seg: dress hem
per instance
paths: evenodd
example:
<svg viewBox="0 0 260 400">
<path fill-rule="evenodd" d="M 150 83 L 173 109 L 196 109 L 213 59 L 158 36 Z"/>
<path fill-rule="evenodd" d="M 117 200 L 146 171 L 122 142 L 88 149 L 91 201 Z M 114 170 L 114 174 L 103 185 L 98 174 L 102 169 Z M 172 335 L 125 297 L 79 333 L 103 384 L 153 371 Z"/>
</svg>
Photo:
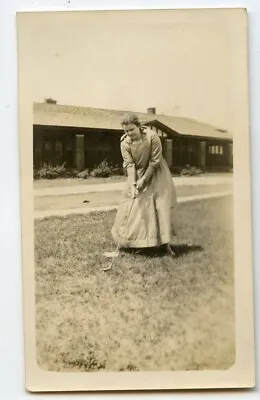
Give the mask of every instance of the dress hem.
<svg viewBox="0 0 260 400">
<path fill-rule="evenodd" d="M 171 240 L 165 238 L 165 237 L 158 241 L 158 238 L 151 239 L 137 240 L 128 239 L 130 240 L 124 240 L 121 238 L 113 230 L 111 231 L 114 241 L 122 247 L 131 248 L 145 248 L 162 246 L 162 245 L 171 243 Z"/>
</svg>

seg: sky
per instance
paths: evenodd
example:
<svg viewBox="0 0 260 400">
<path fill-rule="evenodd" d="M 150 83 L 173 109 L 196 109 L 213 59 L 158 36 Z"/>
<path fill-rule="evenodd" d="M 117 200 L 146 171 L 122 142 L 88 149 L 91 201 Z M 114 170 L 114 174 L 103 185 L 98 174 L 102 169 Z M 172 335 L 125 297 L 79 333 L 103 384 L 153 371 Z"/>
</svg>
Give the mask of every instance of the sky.
<svg viewBox="0 0 260 400">
<path fill-rule="evenodd" d="M 27 59 L 23 64 L 33 89 L 32 97 L 34 101 L 41 102 L 47 97 L 52 97 L 60 104 L 138 111 L 145 111 L 149 107 L 156 107 L 158 113 L 192 118 L 232 131 L 232 105 L 234 64 L 240 61 L 235 59 L 233 54 L 234 40 L 229 18 L 222 13 L 209 14 L 203 10 L 196 12 L 169 12 L 163 11 L 151 12 L 122 12 L 112 13 L 106 12 L 38 13 L 29 19 L 27 29 L 23 30 L 20 52 Z"/>
</svg>

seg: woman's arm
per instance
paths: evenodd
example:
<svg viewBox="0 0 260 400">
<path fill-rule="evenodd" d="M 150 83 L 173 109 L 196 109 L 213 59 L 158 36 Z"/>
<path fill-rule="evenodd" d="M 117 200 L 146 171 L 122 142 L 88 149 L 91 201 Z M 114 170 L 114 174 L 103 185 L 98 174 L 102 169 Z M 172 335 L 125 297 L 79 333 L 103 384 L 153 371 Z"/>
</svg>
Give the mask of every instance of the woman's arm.
<svg viewBox="0 0 260 400">
<path fill-rule="evenodd" d="M 121 144 L 121 152 L 123 159 L 123 168 L 127 171 L 128 181 L 129 185 L 133 185 L 136 184 L 136 167 L 130 151 L 130 149 L 128 145 L 125 141 L 122 141 Z"/>
<path fill-rule="evenodd" d="M 153 132 L 151 139 L 151 154 L 149 163 L 143 177 L 145 185 L 146 184 L 150 181 L 150 180 L 160 163 L 162 156 L 162 148 L 161 141 L 158 135 L 154 133 Z"/>
</svg>

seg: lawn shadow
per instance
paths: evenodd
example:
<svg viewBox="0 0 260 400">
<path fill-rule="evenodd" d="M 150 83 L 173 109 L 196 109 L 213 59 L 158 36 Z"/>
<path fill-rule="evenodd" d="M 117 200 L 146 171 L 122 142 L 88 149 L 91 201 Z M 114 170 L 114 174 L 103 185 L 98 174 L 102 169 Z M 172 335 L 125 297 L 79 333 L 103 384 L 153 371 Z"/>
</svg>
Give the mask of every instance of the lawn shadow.
<svg viewBox="0 0 260 400">
<path fill-rule="evenodd" d="M 159 247 L 144 248 L 140 249 L 134 248 L 129 248 L 123 249 L 124 253 L 141 256 L 152 258 L 163 257 L 167 254 L 163 245 Z M 187 254 L 194 252 L 201 251 L 203 251 L 203 247 L 199 245 L 181 244 L 177 244 L 179 245 L 171 245 L 171 248 L 174 252 L 177 258 Z"/>
<path fill-rule="evenodd" d="M 177 258 L 187 254 L 195 252 L 199 252 L 203 251 L 203 247 L 199 245 L 181 244 L 177 244 L 179 245 L 171 245 L 172 250 L 175 252 Z"/>
</svg>

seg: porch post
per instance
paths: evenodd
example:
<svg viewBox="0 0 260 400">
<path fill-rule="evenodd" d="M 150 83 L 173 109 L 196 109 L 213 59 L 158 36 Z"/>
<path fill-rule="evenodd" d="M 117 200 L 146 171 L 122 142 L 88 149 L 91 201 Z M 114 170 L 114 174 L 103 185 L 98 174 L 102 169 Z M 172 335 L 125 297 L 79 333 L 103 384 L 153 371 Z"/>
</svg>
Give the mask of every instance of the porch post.
<svg viewBox="0 0 260 400">
<path fill-rule="evenodd" d="M 206 165 L 206 143 L 205 141 L 201 141 L 200 144 L 200 167 L 204 168 Z"/>
<path fill-rule="evenodd" d="M 80 171 L 84 170 L 85 165 L 84 152 L 84 135 L 82 134 L 77 134 L 75 138 L 76 138 L 76 148 L 75 161 L 78 171 Z"/>
<path fill-rule="evenodd" d="M 36 132 L 36 134 L 34 137 L 34 167 L 36 167 L 37 168 L 42 166 L 43 164 L 43 147 L 44 141 L 43 134 L 40 130 L 40 132 Z"/>
<path fill-rule="evenodd" d="M 172 143 L 172 139 L 166 139 L 165 142 L 166 149 L 165 153 L 165 157 L 168 165 L 170 169 L 173 165 L 173 152 Z"/>
<path fill-rule="evenodd" d="M 233 143 L 229 143 L 228 148 L 228 165 L 231 167 L 233 167 Z"/>
</svg>

